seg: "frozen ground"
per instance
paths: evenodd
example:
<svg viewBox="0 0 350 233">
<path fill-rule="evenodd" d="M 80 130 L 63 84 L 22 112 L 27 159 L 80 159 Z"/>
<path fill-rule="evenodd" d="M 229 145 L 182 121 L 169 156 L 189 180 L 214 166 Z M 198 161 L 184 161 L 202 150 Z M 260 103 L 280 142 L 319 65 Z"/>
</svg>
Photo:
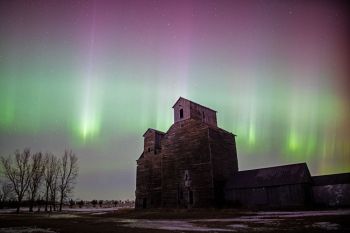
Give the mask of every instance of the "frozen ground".
<svg viewBox="0 0 350 233">
<path fill-rule="evenodd" d="M 116 211 L 122 208 L 118 207 L 111 207 L 109 208 L 63 208 L 62 211 L 64 213 L 78 213 L 97 214 L 103 214 Z M 16 209 L 0 209 L 0 214 L 3 213 L 12 213 L 16 212 Z M 22 207 L 20 210 L 21 213 L 26 213 L 28 212 L 28 208 L 26 207 Z M 41 208 L 41 212 L 43 212 L 43 208 Z M 38 209 L 34 209 L 34 212 L 38 211 L 36 210 Z M 126 209 L 128 208 L 124 208 L 122 209 Z M 57 212 L 53 212 L 51 213 L 55 213 Z"/>
<path fill-rule="evenodd" d="M 287 212 L 257 212 L 254 214 L 232 218 L 199 219 L 179 220 L 159 220 L 137 219 L 122 219 L 117 221 L 125 224 L 124 226 L 135 228 L 168 230 L 175 231 L 186 231 L 209 232 L 230 232 L 249 231 L 247 232 L 256 231 L 274 231 L 279 226 L 284 225 L 286 221 L 291 220 L 296 222 L 301 221 L 306 217 L 335 216 L 350 215 L 350 210 L 335 210 L 331 211 L 309 211 Z M 336 230 L 340 228 L 339 224 L 328 222 L 315 222 L 311 224 L 305 225 L 305 228 L 313 228 L 325 230 Z"/>
<path fill-rule="evenodd" d="M 350 210 L 344 210 L 340 210 L 320 211 L 290 211 L 264 212 L 257 212 L 258 215 L 269 216 L 281 216 L 289 218 L 302 217 L 319 216 L 323 216 L 342 215 L 348 215 L 350 214 Z"/>
<path fill-rule="evenodd" d="M 11 213 L 16 212 L 16 209 L 0 209 L 0 213 Z"/>
<path fill-rule="evenodd" d="M 63 208 L 63 211 L 66 212 L 84 213 L 97 214 L 104 214 L 109 212 L 113 212 L 118 210 L 122 208 L 119 207 L 112 207 L 108 208 Z"/>
<path fill-rule="evenodd" d="M 313 224 L 312 223 L 312 227 L 317 228 L 319 228 L 327 230 L 335 230 L 339 229 L 339 224 L 332 223 L 328 222 L 317 222 Z"/>
<path fill-rule="evenodd" d="M 8 211 L 0 211 L 0 233 L 76 233 L 78 228 L 80 232 L 94 232 L 98 233 L 105 232 L 158 232 L 258 232 L 262 232 L 266 233 L 275 232 L 310 232 L 314 233 L 331 231 L 334 232 L 350 232 L 350 209 L 346 210 L 306 211 L 274 211 L 254 212 L 231 210 L 216 211 L 214 210 L 192 210 L 188 211 L 184 210 L 173 210 L 165 211 L 161 210 L 141 211 L 137 211 L 130 209 L 108 208 L 83 208 L 71 209 L 67 208 L 61 213 L 56 212 L 49 214 L 29 214 L 24 210 L 20 215 L 14 214 L 9 214 Z"/>
<path fill-rule="evenodd" d="M 216 228 L 201 226 L 199 226 L 191 222 L 182 220 L 146 220 L 142 219 L 136 220 L 124 219 L 126 220 L 119 220 L 120 223 L 125 223 L 125 226 L 136 228 L 149 229 L 172 230 L 170 231 L 187 231 L 208 232 L 212 231 L 219 232 L 227 232 L 232 230 L 220 228 Z"/>
<path fill-rule="evenodd" d="M 48 218 L 57 219 L 62 219 L 67 218 L 65 219 L 72 218 L 76 218 L 80 217 L 79 215 L 69 214 L 64 213 L 61 213 L 57 214 L 51 214 L 47 215 Z"/>
<path fill-rule="evenodd" d="M 0 233 L 56 233 L 56 232 L 51 230 L 51 229 L 34 228 L 30 227 L 11 227 L 9 228 L 0 228 Z"/>
</svg>

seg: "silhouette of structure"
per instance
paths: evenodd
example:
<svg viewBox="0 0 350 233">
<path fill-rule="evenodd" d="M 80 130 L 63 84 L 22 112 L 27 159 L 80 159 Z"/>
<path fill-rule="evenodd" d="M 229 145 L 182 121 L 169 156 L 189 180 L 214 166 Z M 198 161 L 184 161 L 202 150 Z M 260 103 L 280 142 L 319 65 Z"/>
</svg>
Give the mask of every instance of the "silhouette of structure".
<svg viewBox="0 0 350 233">
<path fill-rule="evenodd" d="M 311 204 L 341 206 L 350 205 L 350 173 L 327 176 L 312 177 L 305 163 L 243 171 L 238 171 L 238 165 L 235 139 L 235 135 L 222 129 L 217 126 L 216 111 L 181 97 L 174 103 L 174 123 L 166 133 L 153 129 L 148 129 L 144 134 L 144 149 L 137 162 L 136 199 L 135 208 L 179 208 L 202 207 L 240 206 L 283 207 L 303 207 Z"/>
</svg>

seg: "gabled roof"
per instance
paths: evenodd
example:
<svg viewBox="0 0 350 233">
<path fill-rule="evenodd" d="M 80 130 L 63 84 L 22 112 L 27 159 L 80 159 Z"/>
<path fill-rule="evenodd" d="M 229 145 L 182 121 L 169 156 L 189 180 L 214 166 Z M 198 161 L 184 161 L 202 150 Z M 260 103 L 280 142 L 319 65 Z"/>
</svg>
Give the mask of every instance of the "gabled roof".
<svg viewBox="0 0 350 233">
<path fill-rule="evenodd" d="M 143 158 L 144 156 L 144 152 L 142 152 L 142 153 L 138 159 L 135 161 L 137 161 Z"/>
<path fill-rule="evenodd" d="M 210 110 L 216 112 L 218 112 L 212 109 L 197 103 L 182 97 L 179 97 L 179 98 L 175 103 L 172 108 L 174 108 L 175 104 L 176 106 L 177 104 L 180 100 L 180 99 L 185 100 L 197 105 Z"/>
<path fill-rule="evenodd" d="M 238 135 L 234 134 L 231 132 L 225 130 L 216 126 L 211 126 L 213 125 L 206 124 L 210 130 L 218 131 L 221 132 L 219 131 L 226 133 L 231 134 L 235 137 Z"/>
<path fill-rule="evenodd" d="M 143 138 L 149 131 L 153 131 L 159 134 L 165 134 L 165 133 L 158 130 L 152 129 L 153 128 L 148 128 L 144 134 L 143 133 Z"/>
<path fill-rule="evenodd" d="M 350 184 L 350 173 L 342 173 L 340 174 L 334 174 L 328 175 L 314 176 L 312 177 L 313 185 L 318 186 L 328 185 L 343 184 Z"/>
<path fill-rule="evenodd" d="M 265 168 L 250 170 L 240 171 L 234 175 L 227 185 L 227 189 L 242 188 L 253 188 L 271 186 L 275 186 L 292 184 L 311 183 L 311 176 L 308 169 L 306 163 L 300 163 L 298 164 L 293 164 L 273 167 Z"/>
</svg>

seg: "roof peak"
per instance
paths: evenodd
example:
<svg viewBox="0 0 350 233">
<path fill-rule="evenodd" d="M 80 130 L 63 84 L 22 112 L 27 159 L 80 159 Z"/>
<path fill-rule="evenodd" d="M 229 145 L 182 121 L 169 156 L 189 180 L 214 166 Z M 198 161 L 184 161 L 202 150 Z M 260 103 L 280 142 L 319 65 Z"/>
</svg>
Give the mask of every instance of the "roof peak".
<svg viewBox="0 0 350 233">
<path fill-rule="evenodd" d="M 148 128 L 143 135 L 144 137 L 146 135 L 148 131 L 155 131 L 157 133 L 162 134 L 166 134 L 163 132 L 152 128 Z"/>
<path fill-rule="evenodd" d="M 217 111 L 203 105 L 197 103 L 191 100 L 185 98 L 181 96 L 180 96 L 173 106 L 172 107 L 173 109 L 175 105 L 182 99 L 190 102 L 197 105 L 210 110 L 216 112 L 217 112 Z"/>
</svg>

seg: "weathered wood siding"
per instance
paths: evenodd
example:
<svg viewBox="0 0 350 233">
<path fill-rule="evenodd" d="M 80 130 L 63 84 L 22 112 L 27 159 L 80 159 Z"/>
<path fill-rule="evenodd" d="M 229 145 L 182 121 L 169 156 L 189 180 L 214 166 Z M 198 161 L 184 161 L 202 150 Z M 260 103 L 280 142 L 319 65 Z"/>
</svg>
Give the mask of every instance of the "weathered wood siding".
<svg viewBox="0 0 350 233">
<path fill-rule="evenodd" d="M 191 114 L 190 113 L 190 101 L 189 101 L 185 99 L 179 99 L 179 100 L 173 108 L 174 108 L 174 123 L 178 122 L 179 121 L 185 120 L 190 118 Z M 183 116 L 181 119 L 180 115 L 180 112 L 181 108 L 183 111 Z"/>
<path fill-rule="evenodd" d="M 155 131 L 151 130 L 148 130 L 144 136 L 144 152 L 153 152 L 155 149 Z"/>
<path fill-rule="evenodd" d="M 219 129 L 212 128 L 208 129 L 209 147 L 211 158 L 213 170 L 213 177 L 214 187 L 215 201 L 217 206 L 221 206 L 225 203 L 224 190 L 225 186 L 230 177 L 234 176 L 234 173 L 238 171 L 238 166 L 236 148 L 235 139 L 234 135 L 225 131 Z"/>
<path fill-rule="evenodd" d="M 144 134 L 144 150 L 141 156 L 137 161 L 136 192 L 136 202 L 135 204 L 136 208 L 151 208 L 160 207 L 161 201 L 161 167 L 160 144 L 163 134 L 159 133 L 160 132 L 150 129 Z"/>
<path fill-rule="evenodd" d="M 210 153 L 208 145 L 208 125 L 203 123 L 190 119 L 173 124 L 162 141 L 162 203 L 163 207 L 184 207 L 189 206 L 198 207 L 211 206 L 213 202 L 213 188 L 212 169 L 210 159 Z M 193 203 L 190 203 L 189 192 L 191 191 L 193 195 Z M 185 175 L 187 170 L 189 177 L 186 187 Z"/>
<path fill-rule="evenodd" d="M 210 109 L 194 103 L 191 103 L 190 106 L 190 110 L 191 118 L 196 120 L 204 122 L 213 126 L 217 126 L 217 123 L 216 112 Z"/>
<path fill-rule="evenodd" d="M 292 207 L 302 207 L 307 206 L 311 204 L 310 184 L 292 184 L 290 185 L 275 186 L 265 187 L 249 188 L 241 189 L 236 189 L 226 190 L 226 199 L 234 206 L 261 207 L 271 207 L 275 208 Z"/>
<path fill-rule="evenodd" d="M 314 204 L 317 206 L 322 207 L 349 207 L 350 205 L 350 184 L 335 184 L 331 185 L 313 186 L 312 188 L 314 200 Z"/>
<path fill-rule="evenodd" d="M 136 193 L 136 208 L 141 208 L 160 207 L 161 201 L 161 158 L 159 155 L 155 155 L 152 152 L 144 154 L 143 158 L 139 159 L 137 168 Z"/>
<path fill-rule="evenodd" d="M 166 133 L 162 133 L 156 130 L 148 129 L 144 135 L 144 150 L 142 156 L 137 160 L 136 204 L 136 208 L 173 207 L 208 207 L 215 206 L 224 199 L 223 189 L 225 181 L 237 171 L 237 159 L 234 135 L 218 128 L 217 127 L 216 112 L 210 109 L 180 97 L 174 106 L 174 123 Z M 220 198 L 219 202 L 214 200 Z"/>
<path fill-rule="evenodd" d="M 179 121 L 185 120 L 191 118 L 199 121 L 204 122 L 213 126 L 217 126 L 217 124 L 216 111 L 213 110 L 195 103 L 185 99 L 179 99 L 173 107 L 174 109 L 174 121 L 175 123 Z M 181 108 L 183 115 L 181 119 L 180 115 L 181 116 L 180 112 Z"/>
</svg>

